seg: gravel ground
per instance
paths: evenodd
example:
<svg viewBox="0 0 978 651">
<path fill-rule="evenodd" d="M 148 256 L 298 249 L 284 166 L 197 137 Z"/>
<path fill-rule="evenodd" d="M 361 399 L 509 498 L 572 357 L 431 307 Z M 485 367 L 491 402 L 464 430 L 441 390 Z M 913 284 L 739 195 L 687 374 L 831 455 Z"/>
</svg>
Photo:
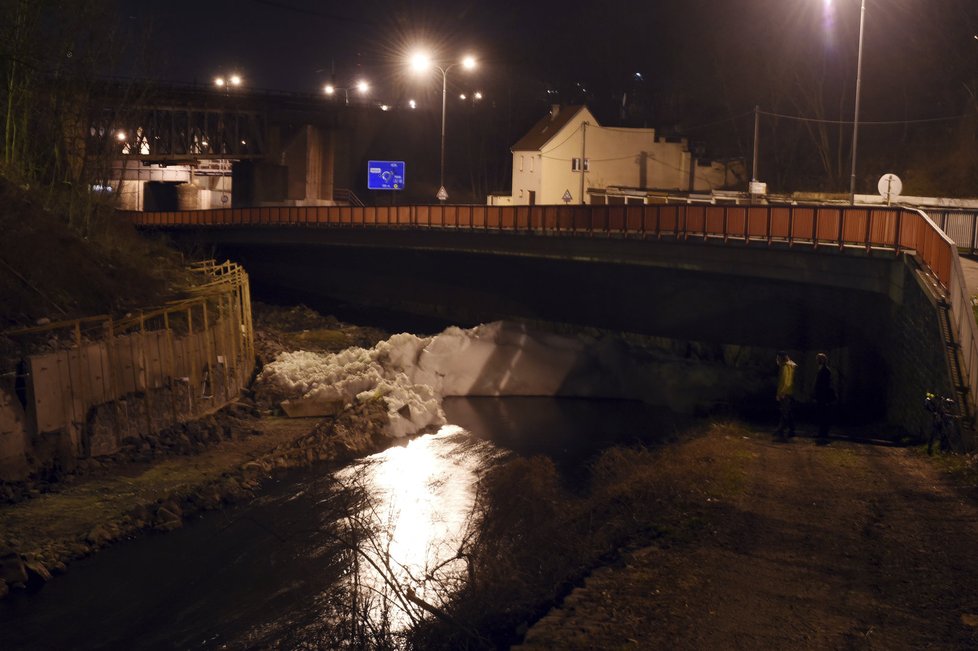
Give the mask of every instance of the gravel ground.
<svg viewBox="0 0 978 651">
<path fill-rule="evenodd" d="M 949 483 L 936 464 L 912 450 L 858 444 L 836 440 L 822 447 L 805 438 L 777 444 L 760 435 L 734 436 L 718 431 L 680 445 L 662 460 L 660 480 L 668 503 L 652 505 L 686 533 L 630 552 L 614 565 L 599 569 L 529 631 L 520 649 L 933 649 L 978 649 L 978 510 L 973 499 Z"/>
</svg>

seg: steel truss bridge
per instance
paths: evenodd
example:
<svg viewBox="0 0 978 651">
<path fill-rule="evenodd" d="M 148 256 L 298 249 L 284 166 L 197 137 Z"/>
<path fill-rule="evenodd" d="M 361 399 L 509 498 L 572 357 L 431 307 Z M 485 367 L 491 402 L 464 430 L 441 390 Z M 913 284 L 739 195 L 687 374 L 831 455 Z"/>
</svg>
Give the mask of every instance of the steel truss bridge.
<svg viewBox="0 0 978 651">
<path fill-rule="evenodd" d="M 222 90 L 201 86 L 170 86 L 135 90 L 121 83 L 109 83 L 99 89 L 99 108 L 92 117 L 88 136 L 94 141 L 110 148 L 119 158 L 139 161 L 144 164 L 175 164 L 224 159 L 259 160 L 269 154 L 269 126 L 276 124 L 315 124 L 331 128 L 342 127 L 347 115 L 370 107 L 366 105 L 342 105 L 318 95 L 237 89 Z"/>
</svg>

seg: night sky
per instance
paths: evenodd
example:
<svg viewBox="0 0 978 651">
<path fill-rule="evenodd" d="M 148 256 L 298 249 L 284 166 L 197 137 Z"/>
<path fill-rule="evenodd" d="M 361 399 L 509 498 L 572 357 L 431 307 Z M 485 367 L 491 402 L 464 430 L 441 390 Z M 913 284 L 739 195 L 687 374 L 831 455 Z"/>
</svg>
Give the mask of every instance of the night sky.
<svg viewBox="0 0 978 651">
<path fill-rule="evenodd" d="M 120 17 L 134 44 L 128 74 L 208 85 L 216 74 L 238 71 L 253 88 L 319 93 L 326 82 L 351 87 L 359 77 L 370 80 L 373 98 L 396 105 L 414 99 L 433 106 L 441 88 L 435 79 L 421 80 L 409 74 L 405 58 L 420 43 L 447 62 L 469 51 L 479 58 L 480 68 L 472 74 L 454 69 L 448 77 L 451 96 L 481 90 L 488 106 L 506 110 L 511 125 L 499 146 L 505 151 L 551 103 L 588 103 L 603 124 L 649 126 L 702 143 L 710 157 L 749 157 L 755 105 L 778 114 L 841 121 L 852 120 L 860 0 L 650 0 L 495 2 L 464 0 L 326 2 L 311 0 L 144 0 L 118 4 Z M 869 166 L 921 167 L 923 151 L 954 140 L 962 116 L 978 110 L 978 0 L 867 0 L 861 114 Z M 784 183 L 843 183 L 847 158 L 846 125 L 821 127 L 765 117 L 766 164 L 777 169 Z M 896 121 L 894 125 L 871 125 L 875 121 Z M 943 117 L 959 120 L 920 122 Z"/>
<path fill-rule="evenodd" d="M 216 71 L 238 68 L 255 87 L 314 92 L 325 82 L 333 65 L 340 84 L 361 74 L 377 81 L 387 93 L 396 92 L 402 57 L 420 42 L 449 58 L 466 50 L 477 54 L 484 65 L 482 74 L 514 80 L 524 78 L 559 83 L 613 84 L 638 71 L 656 87 L 705 81 L 730 65 L 745 65 L 747 74 L 763 76 L 767 65 L 800 57 L 824 57 L 830 77 L 853 76 L 859 0 L 718 0 L 477 2 L 470 0 L 416 2 L 283 0 L 142 0 L 118 5 L 161 77 L 183 81 L 208 80 Z M 967 68 L 978 69 L 978 4 L 970 0 L 868 0 L 865 53 L 866 87 L 878 93 L 920 83 L 925 86 L 949 84 Z"/>
</svg>

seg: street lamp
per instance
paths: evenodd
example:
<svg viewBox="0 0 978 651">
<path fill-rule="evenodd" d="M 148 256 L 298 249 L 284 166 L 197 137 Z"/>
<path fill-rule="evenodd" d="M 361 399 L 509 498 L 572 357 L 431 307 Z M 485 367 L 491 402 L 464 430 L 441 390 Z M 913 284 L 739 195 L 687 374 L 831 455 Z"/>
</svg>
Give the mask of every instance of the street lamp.
<svg viewBox="0 0 978 651">
<path fill-rule="evenodd" d="M 332 84 L 328 84 L 323 88 L 326 95 L 333 96 L 338 91 L 344 91 L 345 104 L 349 104 L 349 90 L 354 90 L 362 95 L 366 95 L 370 88 L 369 82 L 361 79 L 352 87 L 337 87 Z"/>
<path fill-rule="evenodd" d="M 851 204 L 855 204 L 856 167 L 857 153 L 857 145 L 860 107 L 861 75 L 863 52 L 863 44 L 865 17 L 866 0 L 861 0 L 858 46 L 854 114 L 851 157 L 850 196 L 850 200 Z"/>
<path fill-rule="evenodd" d="M 242 85 L 243 81 L 239 74 L 233 74 L 226 76 L 217 76 L 214 80 L 214 85 L 218 88 L 224 89 L 226 94 L 231 87 L 238 87 Z"/>
<path fill-rule="evenodd" d="M 472 55 L 467 55 L 460 60 L 446 65 L 433 62 L 428 54 L 421 52 L 417 52 L 410 57 L 411 68 L 418 74 L 432 68 L 442 73 L 442 102 L 441 125 L 440 158 L 440 186 L 436 196 L 442 203 L 449 197 L 445 188 L 444 174 L 445 170 L 445 135 L 447 92 L 447 75 L 448 71 L 459 65 L 468 70 L 474 69 L 477 65 L 476 59 Z"/>
</svg>

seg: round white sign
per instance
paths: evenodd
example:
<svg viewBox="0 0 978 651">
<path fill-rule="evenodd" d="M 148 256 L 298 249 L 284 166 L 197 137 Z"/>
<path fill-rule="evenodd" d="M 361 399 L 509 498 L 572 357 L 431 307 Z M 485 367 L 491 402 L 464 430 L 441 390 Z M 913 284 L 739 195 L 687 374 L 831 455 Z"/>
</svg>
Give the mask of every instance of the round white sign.
<svg viewBox="0 0 978 651">
<path fill-rule="evenodd" d="M 878 186 L 879 193 L 883 199 L 889 203 L 897 199 L 900 195 L 902 191 L 902 182 L 898 176 L 892 173 L 886 173 L 879 179 Z"/>
</svg>

